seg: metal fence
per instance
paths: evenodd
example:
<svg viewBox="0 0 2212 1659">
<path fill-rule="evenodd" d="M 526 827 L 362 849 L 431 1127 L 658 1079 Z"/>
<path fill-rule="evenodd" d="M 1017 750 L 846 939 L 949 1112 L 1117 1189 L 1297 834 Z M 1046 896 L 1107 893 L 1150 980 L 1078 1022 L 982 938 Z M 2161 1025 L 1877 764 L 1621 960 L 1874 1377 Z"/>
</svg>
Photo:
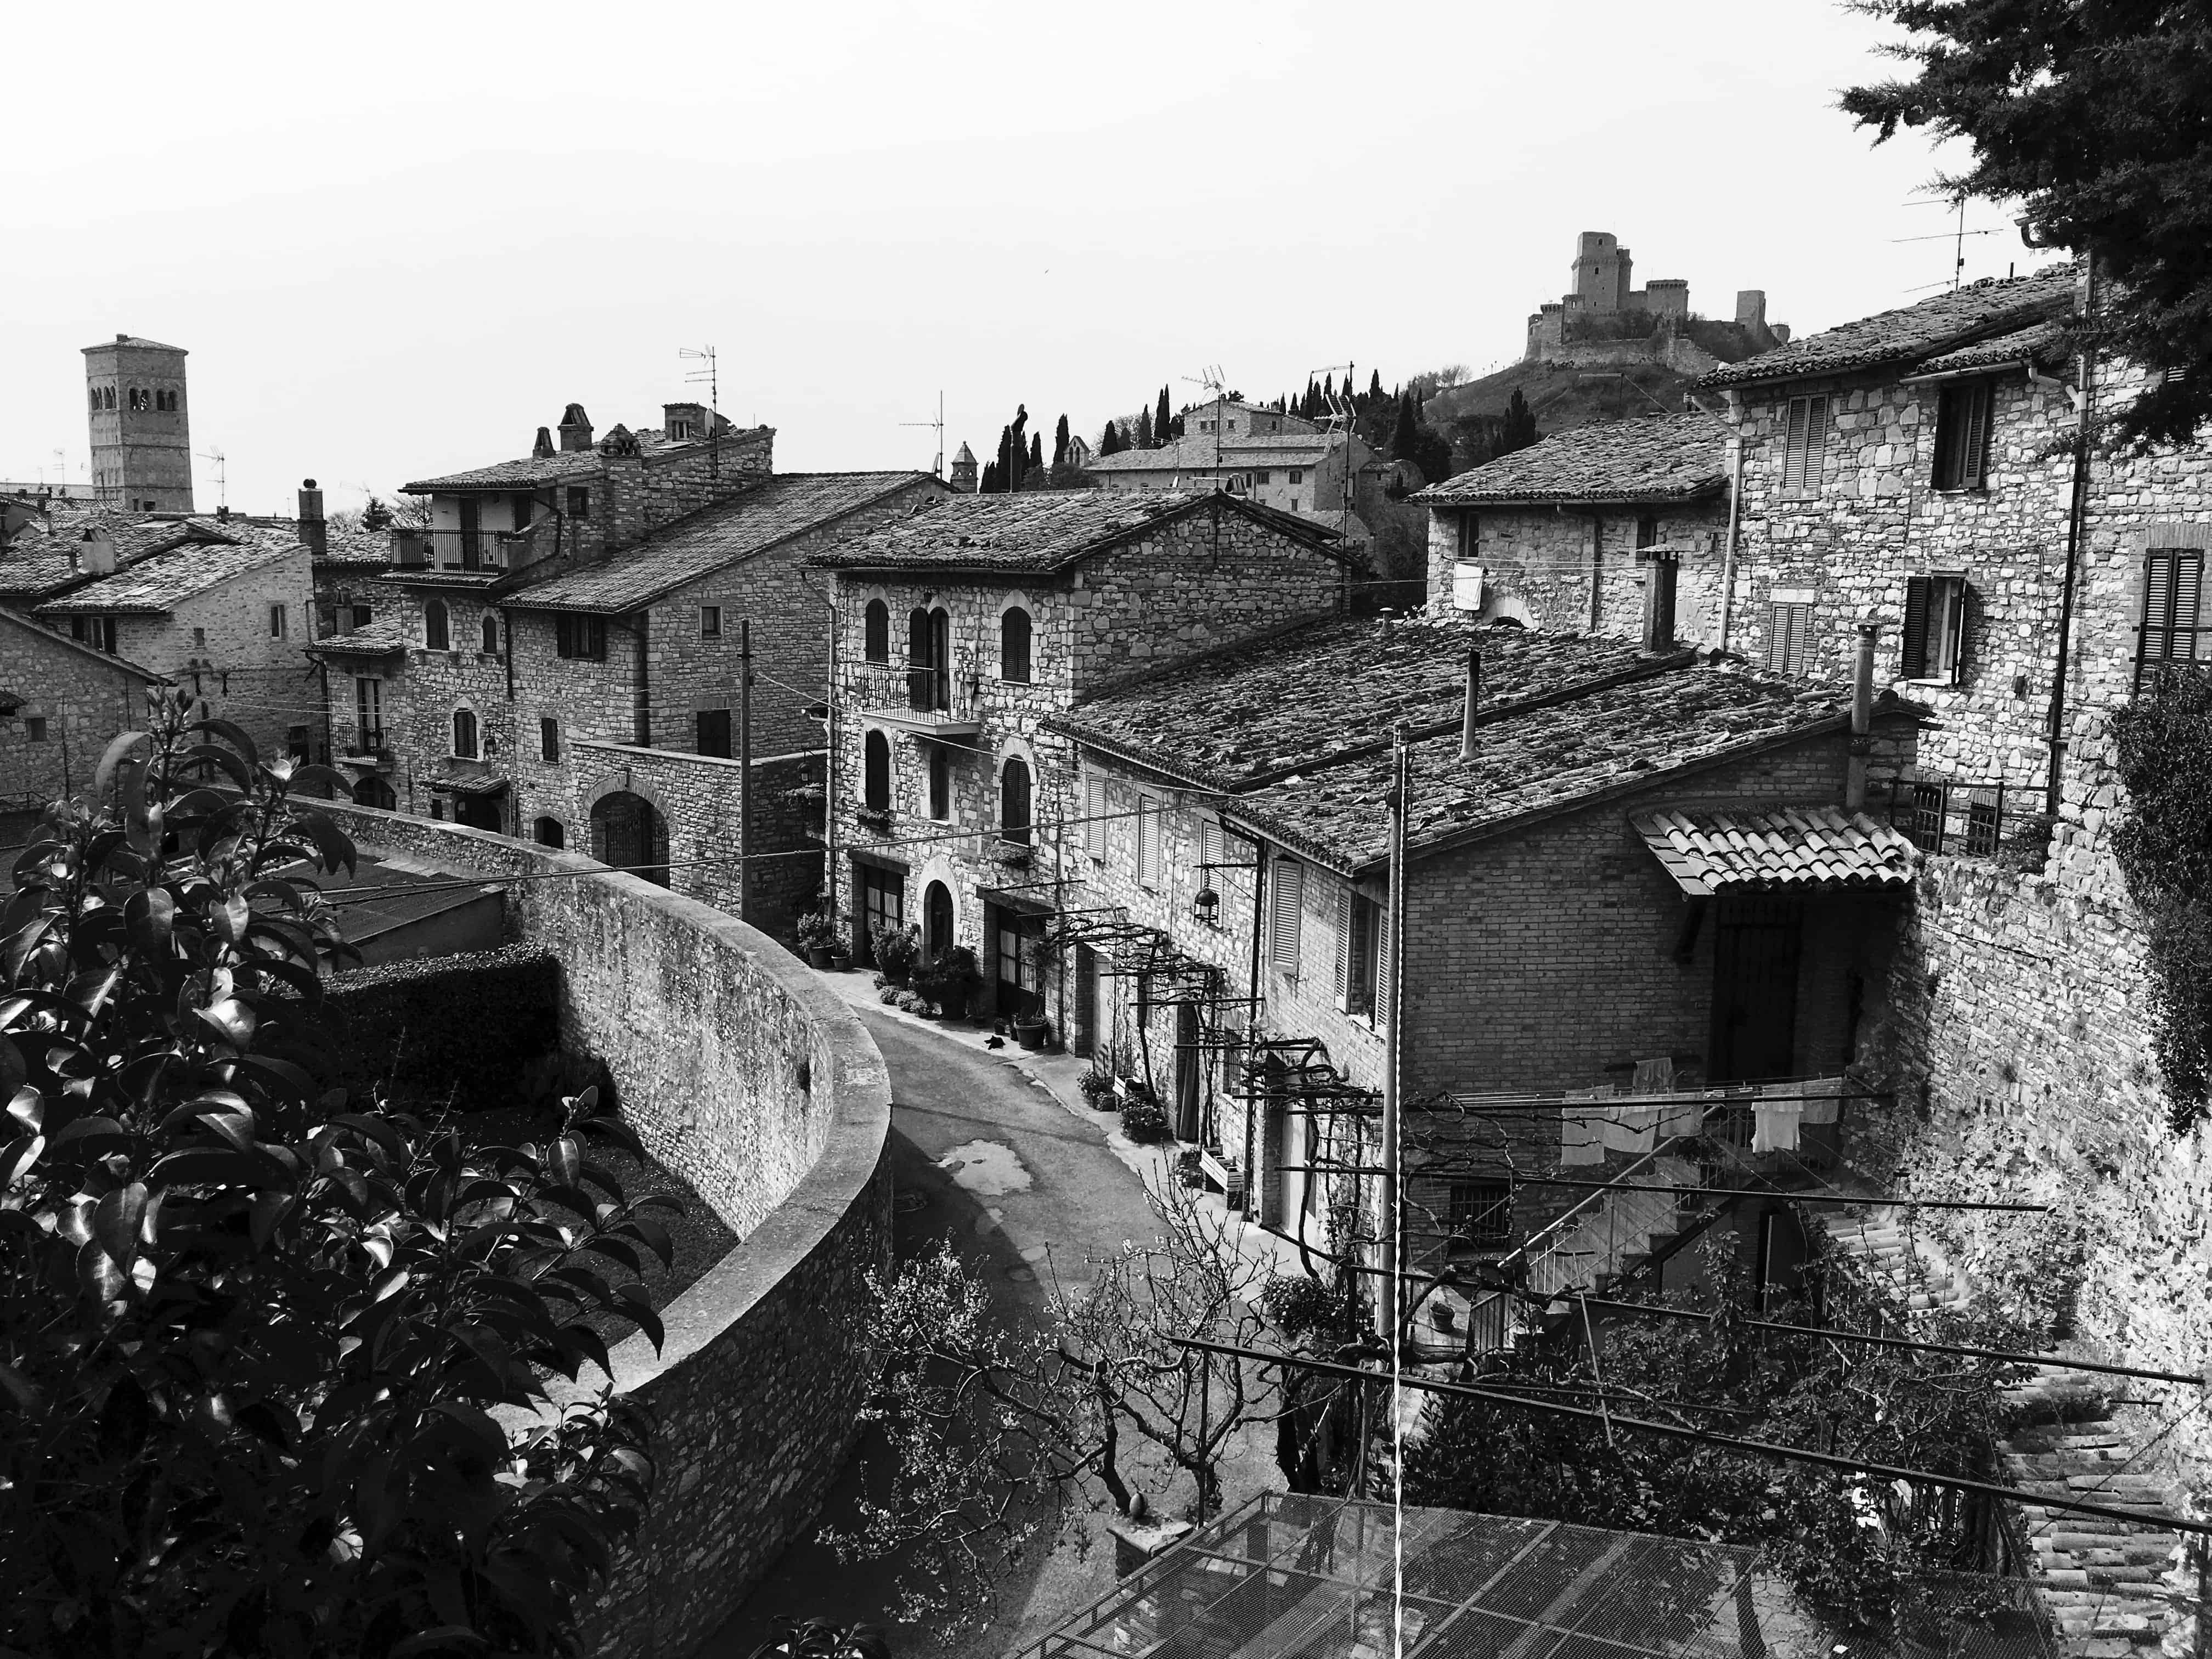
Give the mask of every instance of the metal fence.
<svg viewBox="0 0 2212 1659">
<path fill-rule="evenodd" d="M 1936 779 L 1901 781 L 1893 786 L 1889 823 L 1925 852 L 1987 857 L 1996 854 L 2003 842 L 2009 812 L 2017 828 L 2022 793 L 2033 803 L 2040 803 L 2041 790 L 1996 782 Z M 2030 814 L 2040 809 L 2031 804 Z"/>
</svg>

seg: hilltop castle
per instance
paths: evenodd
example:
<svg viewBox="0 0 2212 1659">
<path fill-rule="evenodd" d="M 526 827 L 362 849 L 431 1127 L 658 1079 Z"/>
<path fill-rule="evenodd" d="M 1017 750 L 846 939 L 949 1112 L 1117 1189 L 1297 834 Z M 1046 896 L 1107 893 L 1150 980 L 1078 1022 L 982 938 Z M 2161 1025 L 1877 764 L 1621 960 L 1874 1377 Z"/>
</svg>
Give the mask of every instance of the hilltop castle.
<svg viewBox="0 0 2212 1659">
<path fill-rule="evenodd" d="M 1766 323 L 1765 291 L 1753 289 L 1737 292 L 1733 322 L 1721 323 L 1692 316 L 1687 281 L 1678 278 L 1652 279 L 1642 289 L 1632 288 L 1632 254 L 1611 232 L 1582 232 L 1571 270 L 1574 287 L 1557 303 L 1544 304 L 1528 319 L 1525 361 L 1593 365 L 1650 361 L 1684 373 L 1698 373 L 1787 342 L 1788 325 Z"/>
</svg>

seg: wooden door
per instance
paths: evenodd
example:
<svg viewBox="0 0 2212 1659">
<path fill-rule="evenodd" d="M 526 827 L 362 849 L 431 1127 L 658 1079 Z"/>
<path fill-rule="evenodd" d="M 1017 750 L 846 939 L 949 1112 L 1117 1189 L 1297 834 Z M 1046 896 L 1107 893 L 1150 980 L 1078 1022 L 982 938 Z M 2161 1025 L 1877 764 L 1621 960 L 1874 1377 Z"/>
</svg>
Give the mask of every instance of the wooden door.
<svg viewBox="0 0 2212 1659">
<path fill-rule="evenodd" d="M 1197 1144 L 1200 1138 L 1200 1113 L 1201 1053 L 1199 1048 L 1200 1024 L 1197 1008 L 1188 1002 L 1176 1004 L 1175 1018 L 1176 1042 L 1175 1072 L 1176 1108 L 1175 1131 L 1178 1139 L 1187 1144 Z"/>
<path fill-rule="evenodd" d="M 1802 952 L 1802 905 L 1796 897 L 1761 895 L 1721 901 L 1715 933 L 1715 973 L 1709 1077 L 1714 1082 L 1787 1077 L 1793 1074 L 1798 971 Z"/>
</svg>

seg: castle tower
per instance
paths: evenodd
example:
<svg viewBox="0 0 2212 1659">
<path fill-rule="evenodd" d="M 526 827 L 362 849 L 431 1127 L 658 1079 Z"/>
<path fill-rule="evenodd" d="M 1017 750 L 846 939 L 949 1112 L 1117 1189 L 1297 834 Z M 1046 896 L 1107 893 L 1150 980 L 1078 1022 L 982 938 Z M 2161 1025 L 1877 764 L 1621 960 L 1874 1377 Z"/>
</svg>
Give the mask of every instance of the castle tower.
<svg viewBox="0 0 2212 1659">
<path fill-rule="evenodd" d="M 119 333 L 112 342 L 85 348 L 91 463 L 96 500 L 133 511 L 191 512 L 194 509 L 184 349 Z"/>
</svg>

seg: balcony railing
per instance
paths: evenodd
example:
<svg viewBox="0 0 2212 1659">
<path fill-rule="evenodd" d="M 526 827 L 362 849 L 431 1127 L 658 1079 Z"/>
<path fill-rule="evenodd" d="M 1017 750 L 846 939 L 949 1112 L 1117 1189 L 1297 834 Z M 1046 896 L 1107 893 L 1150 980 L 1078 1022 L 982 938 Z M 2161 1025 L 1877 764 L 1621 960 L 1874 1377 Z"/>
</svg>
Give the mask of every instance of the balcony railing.
<svg viewBox="0 0 2212 1659">
<path fill-rule="evenodd" d="M 404 569 L 504 572 L 528 565 L 555 550 L 555 521 L 549 517 L 523 530 L 467 529 L 456 527 L 394 528 L 392 532 L 392 562 Z"/>
<path fill-rule="evenodd" d="M 900 729 L 947 737 L 976 733 L 981 726 L 979 702 L 973 679 L 957 674 L 950 666 L 909 666 L 868 662 L 860 666 L 884 684 L 863 689 L 864 718 Z"/>
</svg>

